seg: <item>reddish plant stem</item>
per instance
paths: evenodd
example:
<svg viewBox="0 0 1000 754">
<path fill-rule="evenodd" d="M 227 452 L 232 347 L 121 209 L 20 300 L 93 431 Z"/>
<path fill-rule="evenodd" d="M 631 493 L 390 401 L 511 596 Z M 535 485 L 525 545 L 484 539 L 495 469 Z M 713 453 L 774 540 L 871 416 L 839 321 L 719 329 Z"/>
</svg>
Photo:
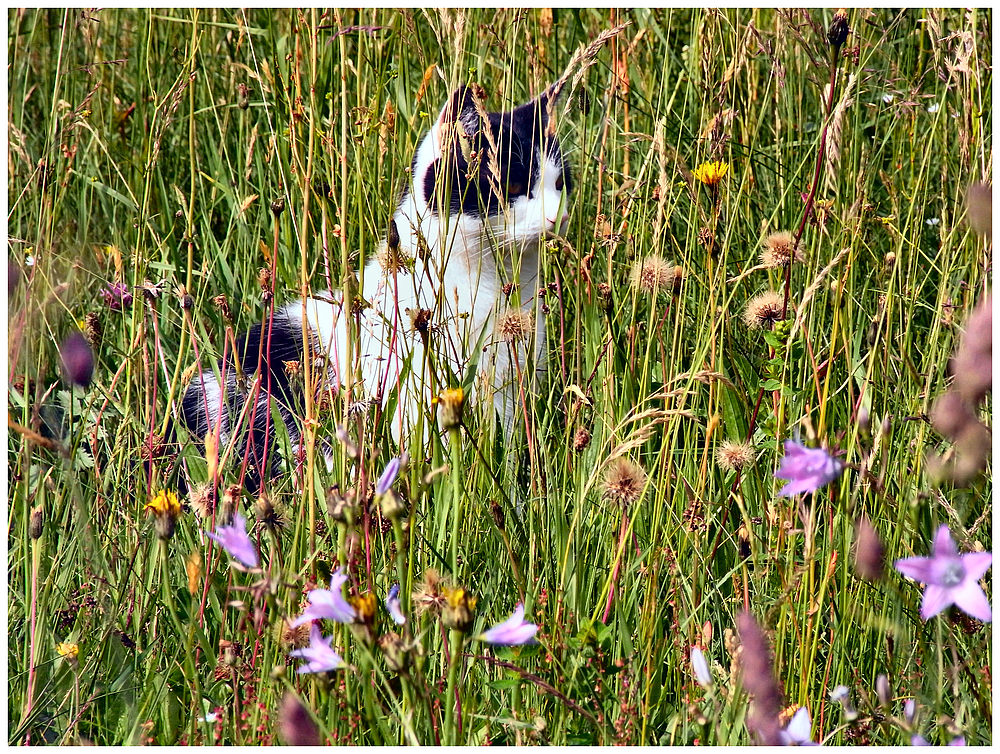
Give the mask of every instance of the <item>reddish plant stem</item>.
<svg viewBox="0 0 1000 754">
<path fill-rule="evenodd" d="M 609 616 L 615 592 L 616 583 L 620 570 L 622 557 L 624 549 L 624 541 L 628 524 L 627 514 L 623 512 L 618 539 L 616 547 L 617 553 L 608 596 L 606 602 L 602 619 L 602 623 L 606 623 Z"/>
</svg>

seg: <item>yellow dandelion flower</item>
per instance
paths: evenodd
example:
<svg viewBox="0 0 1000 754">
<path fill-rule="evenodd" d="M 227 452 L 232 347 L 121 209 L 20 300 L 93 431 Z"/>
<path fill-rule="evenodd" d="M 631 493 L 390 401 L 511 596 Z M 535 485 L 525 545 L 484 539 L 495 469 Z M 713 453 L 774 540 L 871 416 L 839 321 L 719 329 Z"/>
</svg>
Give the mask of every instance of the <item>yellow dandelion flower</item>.
<svg viewBox="0 0 1000 754">
<path fill-rule="evenodd" d="M 154 497 L 145 507 L 145 510 L 150 510 L 156 515 L 171 515 L 175 517 L 179 516 L 181 511 L 181 506 L 176 494 L 169 490 L 160 490 Z"/>
<path fill-rule="evenodd" d="M 461 423 L 464 404 L 464 392 L 462 387 L 445 389 L 441 392 L 438 398 L 439 417 L 441 428 L 446 430 L 458 427 Z"/>
<path fill-rule="evenodd" d="M 77 661 L 79 654 L 79 648 L 78 644 L 70 642 L 59 642 L 55 647 L 58 654 L 62 657 L 71 662 Z"/>
<path fill-rule="evenodd" d="M 728 172 L 729 168 L 728 163 L 719 160 L 702 163 L 699 167 L 694 170 L 693 175 L 694 179 L 699 182 L 711 187 L 719 184 Z"/>
<path fill-rule="evenodd" d="M 181 512 L 181 506 L 177 496 L 174 492 L 167 490 L 160 490 L 143 510 L 151 511 L 155 518 L 155 525 L 157 534 L 161 539 L 166 540 L 172 536 L 176 521 Z"/>
<path fill-rule="evenodd" d="M 443 609 L 442 620 L 445 626 L 465 632 L 471 627 L 475 617 L 476 598 L 469 594 L 467 590 L 461 587 L 445 588 L 444 593 L 445 604 Z"/>
</svg>

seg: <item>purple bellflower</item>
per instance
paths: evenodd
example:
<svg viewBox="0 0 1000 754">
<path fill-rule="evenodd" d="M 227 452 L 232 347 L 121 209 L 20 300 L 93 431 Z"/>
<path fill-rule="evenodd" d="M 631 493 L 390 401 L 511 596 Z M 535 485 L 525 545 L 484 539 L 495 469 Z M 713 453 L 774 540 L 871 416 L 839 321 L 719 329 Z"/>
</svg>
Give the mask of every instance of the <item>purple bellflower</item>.
<svg viewBox="0 0 1000 754">
<path fill-rule="evenodd" d="M 375 494 L 379 496 L 386 494 L 391 488 L 399 472 L 401 462 L 399 457 L 394 457 L 388 463 L 385 468 L 376 485 Z"/>
<path fill-rule="evenodd" d="M 971 616 L 983 622 L 990 622 L 992 618 L 991 606 L 978 582 L 991 567 L 992 554 L 988 552 L 959 553 L 947 525 L 941 525 L 934 538 L 933 551 L 930 557 L 908 557 L 896 561 L 895 568 L 904 575 L 926 585 L 921 606 L 921 617 L 926 621 L 954 604 Z"/>
<path fill-rule="evenodd" d="M 816 746 L 817 744 L 811 740 L 811 718 L 808 709 L 804 707 L 800 707 L 792 717 L 785 729 L 781 730 L 779 734 L 781 744 L 787 746 Z"/>
<path fill-rule="evenodd" d="M 343 569 L 339 569 L 332 575 L 329 590 L 321 589 L 314 589 L 307 594 L 310 604 L 299 618 L 289 624 L 293 628 L 313 620 L 328 619 L 341 623 L 349 623 L 354 621 L 357 616 L 355 609 L 344 598 L 342 594 L 342 587 L 348 577 Z"/>
<path fill-rule="evenodd" d="M 398 584 L 394 584 L 390 589 L 385 600 L 385 606 L 394 622 L 398 625 L 402 625 L 406 623 L 406 618 L 402 612 L 398 595 L 399 595 L 400 588 Z"/>
<path fill-rule="evenodd" d="M 253 542 L 248 535 L 245 518 L 238 513 L 234 515 L 232 526 L 217 526 L 214 533 L 205 532 L 207 536 L 217 543 L 232 557 L 247 568 L 255 568 L 259 566 L 259 557 Z"/>
<path fill-rule="evenodd" d="M 512 646 L 536 643 L 534 638 L 538 629 L 537 625 L 524 620 L 524 605 L 519 603 L 511 616 L 503 622 L 486 631 L 482 636 L 483 641 L 493 645 Z"/>
<path fill-rule="evenodd" d="M 785 453 L 779 469 L 773 476 L 790 481 L 777 494 L 785 496 L 813 492 L 839 477 L 843 470 L 843 463 L 821 448 L 808 448 L 793 440 L 786 440 L 784 444 Z"/>
<path fill-rule="evenodd" d="M 323 637 L 317 625 L 313 624 L 310 631 L 310 643 L 307 647 L 291 651 L 289 656 L 304 659 L 307 663 L 297 668 L 297 673 L 315 673 L 331 671 L 343 666 L 343 661 L 337 652 L 333 650 L 331 645 L 333 637 Z"/>
</svg>

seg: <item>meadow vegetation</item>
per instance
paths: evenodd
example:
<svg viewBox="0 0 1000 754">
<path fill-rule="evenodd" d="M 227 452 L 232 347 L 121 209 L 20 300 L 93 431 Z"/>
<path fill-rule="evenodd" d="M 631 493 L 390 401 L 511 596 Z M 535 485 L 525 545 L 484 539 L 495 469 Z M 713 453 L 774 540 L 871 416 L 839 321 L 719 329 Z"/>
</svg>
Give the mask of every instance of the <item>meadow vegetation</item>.
<svg viewBox="0 0 1000 754">
<path fill-rule="evenodd" d="M 991 548 L 991 464 L 962 461 L 966 447 L 931 420 L 969 314 L 988 293 L 993 249 L 972 184 L 992 180 L 990 10 L 823 11 L 379 10 L 44 10 L 8 10 L 8 734 L 10 743 L 727 744 L 810 739 L 827 743 L 992 742 L 991 628 L 966 613 L 970 598 L 924 619 L 921 586 L 892 567 L 895 560 L 941 554 L 943 524 L 977 580 Z M 574 173 L 568 232 L 547 242 L 541 279 L 549 345 L 541 379 L 522 374 L 517 427 L 508 435 L 470 391 L 476 365 L 426 413 L 427 441 L 395 444 L 382 409 L 361 390 L 328 392 L 302 369 L 304 451 L 298 458 L 284 445 L 285 471 L 254 498 L 240 490 L 241 448 L 202 448 L 172 421 L 184 386 L 278 304 L 345 284 L 384 238 L 415 147 L 456 85 L 479 82 L 492 112 L 527 100 L 561 75 L 576 51 L 620 24 L 560 105 L 557 133 Z M 821 472 L 787 471 L 806 491 L 782 495 L 788 439 L 821 453 Z M 521 603 L 529 626 L 501 625 Z M 461 412 L 441 428 L 439 410 Z M 253 546 L 240 549 L 242 520 Z"/>
</svg>

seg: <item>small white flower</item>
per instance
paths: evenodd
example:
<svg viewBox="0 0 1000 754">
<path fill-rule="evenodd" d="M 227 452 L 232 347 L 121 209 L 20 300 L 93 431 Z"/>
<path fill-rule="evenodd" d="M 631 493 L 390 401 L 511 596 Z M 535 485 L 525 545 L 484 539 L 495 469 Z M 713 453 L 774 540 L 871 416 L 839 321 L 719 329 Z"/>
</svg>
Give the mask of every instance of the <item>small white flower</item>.
<svg viewBox="0 0 1000 754">
<path fill-rule="evenodd" d="M 198 720 L 199 722 L 210 723 L 214 723 L 218 718 L 218 714 L 214 712 L 208 712 L 203 717 L 199 717 Z"/>
<path fill-rule="evenodd" d="M 925 224 L 929 226 L 937 226 L 940 222 L 940 217 L 932 217 L 925 220 Z"/>
<path fill-rule="evenodd" d="M 932 114 L 938 112 L 941 106 L 937 103 L 933 103 L 926 108 L 927 112 Z"/>
<path fill-rule="evenodd" d="M 888 104 L 892 103 L 894 99 L 894 96 L 890 94 L 887 93 L 882 96 L 882 99 L 883 103 Z"/>
</svg>

